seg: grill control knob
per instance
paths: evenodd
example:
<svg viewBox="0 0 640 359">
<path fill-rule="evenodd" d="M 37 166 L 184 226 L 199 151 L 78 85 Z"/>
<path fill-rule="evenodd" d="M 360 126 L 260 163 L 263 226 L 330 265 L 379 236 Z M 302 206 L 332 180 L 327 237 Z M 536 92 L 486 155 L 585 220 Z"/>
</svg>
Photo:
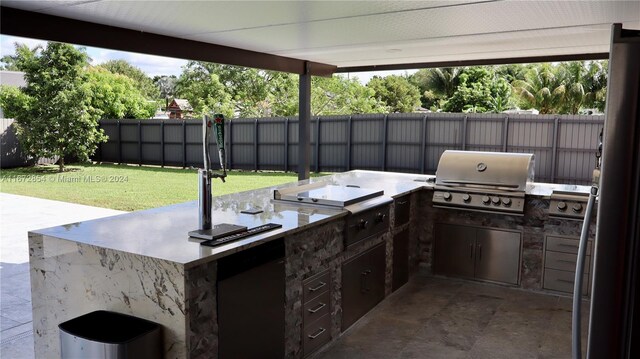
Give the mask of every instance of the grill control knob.
<svg viewBox="0 0 640 359">
<path fill-rule="evenodd" d="M 494 205 L 499 205 L 501 201 L 499 197 L 492 197 L 492 199 L 491 200 Z"/>
<path fill-rule="evenodd" d="M 359 222 L 359 227 L 362 229 L 364 229 L 368 227 L 369 222 L 363 219 L 362 218 Z"/>
<path fill-rule="evenodd" d="M 559 202 L 557 205 L 557 209 L 561 211 L 565 211 L 567 208 L 567 204 L 564 202 Z"/>
<path fill-rule="evenodd" d="M 378 213 L 376 216 L 376 222 L 379 223 L 383 223 L 386 218 L 386 214 L 382 213 Z"/>
<path fill-rule="evenodd" d="M 486 205 L 490 204 L 491 199 L 490 198 L 489 196 L 483 196 L 482 198 L 482 202 Z"/>
<path fill-rule="evenodd" d="M 450 201 L 452 198 L 452 197 L 451 193 L 447 192 L 446 191 L 443 195 L 443 197 L 446 201 Z"/>
<path fill-rule="evenodd" d="M 463 201 L 468 203 L 469 202 L 471 201 L 471 196 L 468 194 L 464 194 L 462 197 Z"/>
<path fill-rule="evenodd" d="M 577 203 L 572 206 L 572 210 L 576 213 L 580 213 L 582 211 L 583 207 L 580 203 Z"/>
<path fill-rule="evenodd" d="M 504 198 L 503 197 L 502 202 L 503 205 L 508 207 L 509 206 L 513 203 L 512 202 L 510 198 Z"/>
</svg>

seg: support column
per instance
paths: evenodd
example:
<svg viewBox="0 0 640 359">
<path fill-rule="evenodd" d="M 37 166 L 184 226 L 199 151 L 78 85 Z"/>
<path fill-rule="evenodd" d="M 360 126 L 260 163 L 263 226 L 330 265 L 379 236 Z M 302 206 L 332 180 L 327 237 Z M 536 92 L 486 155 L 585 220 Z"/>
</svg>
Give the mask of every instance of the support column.
<svg viewBox="0 0 640 359">
<path fill-rule="evenodd" d="M 305 73 L 300 75 L 299 76 L 299 123 L 298 166 L 297 171 L 299 180 L 309 179 L 310 175 L 310 135 L 311 103 L 311 76 L 308 71 L 308 64 L 305 64 Z"/>
</svg>

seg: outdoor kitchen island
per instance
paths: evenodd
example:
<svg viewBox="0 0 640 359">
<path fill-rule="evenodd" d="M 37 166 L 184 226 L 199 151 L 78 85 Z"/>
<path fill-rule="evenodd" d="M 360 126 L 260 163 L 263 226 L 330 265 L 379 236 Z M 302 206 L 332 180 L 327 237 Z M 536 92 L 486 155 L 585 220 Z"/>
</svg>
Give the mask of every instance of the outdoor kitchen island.
<svg viewBox="0 0 640 359">
<path fill-rule="evenodd" d="M 227 258 L 278 242 L 283 244 L 283 284 L 282 349 L 285 357 L 304 357 L 337 338 L 356 320 L 418 272 L 428 275 L 432 273 L 433 247 L 438 226 L 455 224 L 475 228 L 493 228 L 519 234 L 517 281 L 508 285 L 530 290 L 562 293 L 564 289 L 546 285 L 545 271 L 550 260 L 550 240 L 569 240 L 579 234 L 581 222 L 570 219 L 552 218 L 548 214 L 553 189 L 586 194 L 589 187 L 534 183 L 527 189 L 524 216 L 464 211 L 433 206 L 432 176 L 368 171 L 352 171 L 277 187 L 282 188 L 321 182 L 338 186 L 382 190 L 384 195 L 358 203 L 365 214 L 369 208 L 376 212 L 375 222 L 386 227 L 365 238 L 352 242 L 344 242 L 356 219 L 360 229 L 371 228 L 371 223 L 344 209 L 274 200 L 274 187 L 213 198 L 213 223 L 229 223 L 252 227 L 268 223 L 283 224 L 279 228 L 215 247 L 201 246 L 201 241 L 188 237 L 187 233 L 197 227 L 197 203 L 192 202 L 30 232 L 29 237 L 35 348 L 36 358 L 59 357 L 60 348 L 58 324 L 94 310 L 106 310 L 128 314 L 150 320 L 162 326 L 165 358 L 215 358 L 224 344 L 219 342 L 221 328 L 219 267 Z M 248 209 L 261 209 L 262 213 L 252 214 L 240 213 Z M 245 346 L 251 346 L 251 335 L 241 338 Z M 357 298 L 361 291 L 374 297 Z M 260 283 L 261 288 L 268 290 L 268 283 Z"/>
</svg>

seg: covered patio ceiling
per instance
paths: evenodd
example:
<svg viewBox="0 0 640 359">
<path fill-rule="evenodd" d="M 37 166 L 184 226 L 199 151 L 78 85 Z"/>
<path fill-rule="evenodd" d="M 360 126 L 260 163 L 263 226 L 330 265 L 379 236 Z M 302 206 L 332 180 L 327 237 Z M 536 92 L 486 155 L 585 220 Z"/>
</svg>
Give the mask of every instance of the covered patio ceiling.
<svg viewBox="0 0 640 359">
<path fill-rule="evenodd" d="M 312 75 L 327 75 L 333 72 L 345 72 L 428 67 L 461 64 L 480 64 L 606 58 L 609 50 L 612 23 L 620 23 L 626 28 L 640 28 L 640 1 L 515 1 L 501 0 L 393 1 L 137 1 L 81 0 L 32 1 L 2 0 L 2 33 L 13 35 L 128 51 L 299 73 L 305 72 L 305 63 Z"/>
</svg>

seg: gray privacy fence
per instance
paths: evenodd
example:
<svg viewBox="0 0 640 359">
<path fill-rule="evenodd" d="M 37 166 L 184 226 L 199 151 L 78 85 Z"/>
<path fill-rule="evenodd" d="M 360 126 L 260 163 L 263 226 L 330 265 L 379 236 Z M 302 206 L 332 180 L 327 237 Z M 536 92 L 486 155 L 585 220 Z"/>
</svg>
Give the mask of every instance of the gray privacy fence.
<svg viewBox="0 0 640 359">
<path fill-rule="evenodd" d="M 313 117 L 311 123 L 311 170 L 318 172 L 330 172 L 360 169 L 434 174 L 441 154 L 446 149 L 535 153 L 535 181 L 546 182 L 588 184 L 594 167 L 599 133 L 604 124 L 604 116 L 469 114 L 428 113 L 424 114 L 387 114 Z M 102 120 L 100 125 L 109 137 L 109 141 L 101 145 L 94 159 L 107 162 L 188 167 L 200 167 L 202 163 L 201 120 Z M 296 171 L 298 152 L 298 119 L 292 118 L 233 119 L 226 124 L 226 146 L 228 167 L 234 169 Z M 211 154 L 218 153 L 212 141 Z"/>
</svg>

